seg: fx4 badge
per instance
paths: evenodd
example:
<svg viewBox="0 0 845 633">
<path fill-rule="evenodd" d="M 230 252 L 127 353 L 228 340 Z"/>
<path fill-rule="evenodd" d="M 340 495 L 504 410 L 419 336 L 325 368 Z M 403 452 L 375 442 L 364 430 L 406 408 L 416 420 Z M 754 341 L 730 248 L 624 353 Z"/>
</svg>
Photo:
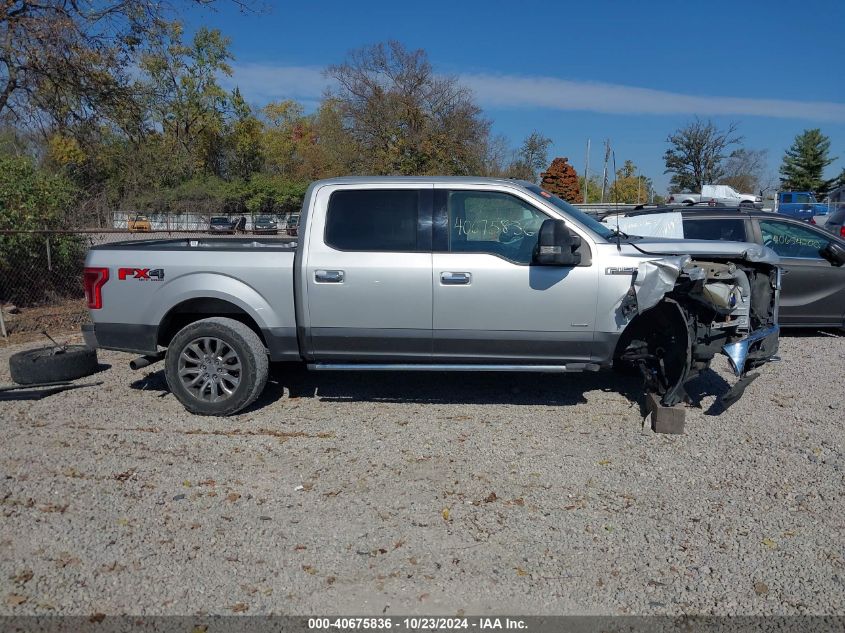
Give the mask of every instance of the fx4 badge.
<svg viewBox="0 0 845 633">
<path fill-rule="evenodd" d="M 634 274 L 638 271 L 638 267 L 605 267 L 605 275 L 629 275 Z"/>
<path fill-rule="evenodd" d="M 164 278 L 164 269 L 132 268 L 118 268 L 118 279 L 121 280 L 132 279 L 147 280 L 162 281 Z"/>
</svg>

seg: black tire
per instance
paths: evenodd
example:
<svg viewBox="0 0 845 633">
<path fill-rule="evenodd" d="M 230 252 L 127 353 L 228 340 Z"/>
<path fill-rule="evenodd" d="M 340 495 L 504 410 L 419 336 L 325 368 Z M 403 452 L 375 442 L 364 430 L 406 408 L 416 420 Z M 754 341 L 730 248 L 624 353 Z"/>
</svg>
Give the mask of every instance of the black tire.
<svg viewBox="0 0 845 633">
<path fill-rule="evenodd" d="M 201 415 L 220 416 L 232 415 L 251 404 L 262 392 L 267 382 L 269 366 L 267 351 L 259 336 L 246 325 L 236 320 L 222 317 L 213 317 L 191 323 L 177 333 L 169 344 L 165 359 L 165 374 L 170 390 L 189 412 Z M 180 375 L 180 361 L 185 353 L 192 358 L 197 355 L 194 350 L 207 351 L 202 349 L 203 343 L 197 343 L 201 339 L 217 340 L 234 353 L 238 368 L 237 384 L 228 395 L 221 395 L 219 400 L 203 399 L 215 397 L 222 391 L 224 381 L 235 374 L 222 370 L 227 367 L 216 354 L 221 348 L 216 346 L 210 362 L 216 362 L 221 371 L 218 389 L 216 369 L 214 375 L 215 383 L 192 390 L 188 383 L 190 376 L 198 377 L 190 382 L 205 381 L 200 377 L 202 359 L 181 371 L 195 372 L 186 377 Z"/>
<path fill-rule="evenodd" d="M 747 201 L 741 201 L 739 205 L 740 208 L 747 209 L 754 209 L 755 207 L 754 203 Z"/>
<path fill-rule="evenodd" d="M 54 347 L 47 347 L 19 352 L 10 357 L 9 362 L 11 377 L 14 382 L 24 385 L 51 382 L 69 381 L 90 375 L 97 371 L 98 365 L 96 350 L 82 345 L 69 346 L 63 351 Z"/>
</svg>

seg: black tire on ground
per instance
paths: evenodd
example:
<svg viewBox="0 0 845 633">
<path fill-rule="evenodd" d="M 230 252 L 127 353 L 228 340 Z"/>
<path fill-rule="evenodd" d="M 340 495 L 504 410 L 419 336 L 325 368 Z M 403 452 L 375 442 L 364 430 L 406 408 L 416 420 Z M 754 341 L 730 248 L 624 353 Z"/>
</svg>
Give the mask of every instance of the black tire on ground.
<svg viewBox="0 0 845 633">
<path fill-rule="evenodd" d="M 29 350 L 17 353 L 10 357 L 9 362 L 11 377 L 14 382 L 24 385 L 38 383 L 68 381 L 73 380 L 90 375 L 97 371 L 98 365 L 96 350 L 82 345 L 69 346 L 63 351 L 59 351 L 54 347 L 48 347 Z"/>
<path fill-rule="evenodd" d="M 269 364 L 266 348 L 258 335 L 246 325 L 233 319 L 221 317 L 213 317 L 191 323 L 177 333 L 168 346 L 165 361 L 165 375 L 170 390 L 189 412 L 201 415 L 222 416 L 232 415 L 251 404 L 263 391 L 268 378 Z M 217 356 L 218 343 L 211 343 L 214 353 L 207 354 L 211 363 L 218 362 L 218 370 L 234 366 L 234 362 L 238 363 L 238 382 L 229 395 L 222 396 L 222 388 L 209 384 L 208 390 L 204 387 L 192 391 L 189 384 L 194 377 L 202 384 L 205 380 L 198 377 L 202 371 L 203 353 L 207 351 L 205 339 L 217 340 L 236 355 L 230 366 L 224 361 L 220 362 L 223 355 Z M 187 378 L 180 376 L 180 360 L 184 353 L 198 360 L 182 368 L 182 372 L 190 372 Z M 212 398 L 211 388 L 222 397 L 218 401 L 203 398 Z M 220 380 L 221 386 L 225 378 L 221 370 Z M 224 375 L 230 376 L 228 368 Z"/>
<path fill-rule="evenodd" d="M 752 209 L 756 206 L 752 202 L 748 201 L 741 201 L 739 205 L 741 208 Z"/>
</svg>

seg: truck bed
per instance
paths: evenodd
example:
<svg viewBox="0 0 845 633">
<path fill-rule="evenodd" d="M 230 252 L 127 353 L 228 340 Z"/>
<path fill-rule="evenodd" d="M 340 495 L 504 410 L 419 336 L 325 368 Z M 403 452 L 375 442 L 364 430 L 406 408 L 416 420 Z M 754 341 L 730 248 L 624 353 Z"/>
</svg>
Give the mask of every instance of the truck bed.
<svg viewBox="0 0 845 633">
<path fill-rule="evenodd" d="M 91 310 L 98 345 L 105 348 L 144 353 L 155 353 L 160 342 L 189 315 L 248 317 L 262 333 L 273 360 L 299 360 L 294 303 L 294 259 L 297 243 L 285 243 L 277 239 L 188 237 L 162 240 L 138 240 L 95 246 L 89 251 L 86 268 L 108 269 L 108 280 L 101 286 L 102 309 Z"/>
</svg>

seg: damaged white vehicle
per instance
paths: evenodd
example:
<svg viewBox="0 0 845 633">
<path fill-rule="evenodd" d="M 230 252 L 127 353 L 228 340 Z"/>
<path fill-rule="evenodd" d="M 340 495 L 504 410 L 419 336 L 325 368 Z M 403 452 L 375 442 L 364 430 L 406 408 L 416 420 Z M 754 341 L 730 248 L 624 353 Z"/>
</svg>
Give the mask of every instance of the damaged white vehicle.
<svg viewBox="0 0 845 633">
<path fill-rule="evenodd" d="M 313 370 L 372 371 L 520 371 L 560 373 L 609 369 L 616 364 L 635 366 L 644 375 L 646 388 L 669 406 L 684 399 L 684 384 L 721 352 L 728 355 L 739 381 L 724 401 L 735 399 L 754 375 L 748 373 L 771 359 L 777 350 L 778 267 L 773 252 L 750 244 L 641 239 L 618 233 L 531 183 L 474 177 L 361 177 L 314 182 L 305 195 L 296 244 L 261 238 L 215 240 L 206 238 L 138 241 L 92 247 L 86 262 L 85 287 L 93 324 L 83 329 L 89 345 L 144 354 L 131 363 L 136 369 L 163 360 L 169 389 L 191 412 L 223 416 L 242 410 L 258 397 L 267 381 L 268 361 L 301 362 Z"/>
</svg>

